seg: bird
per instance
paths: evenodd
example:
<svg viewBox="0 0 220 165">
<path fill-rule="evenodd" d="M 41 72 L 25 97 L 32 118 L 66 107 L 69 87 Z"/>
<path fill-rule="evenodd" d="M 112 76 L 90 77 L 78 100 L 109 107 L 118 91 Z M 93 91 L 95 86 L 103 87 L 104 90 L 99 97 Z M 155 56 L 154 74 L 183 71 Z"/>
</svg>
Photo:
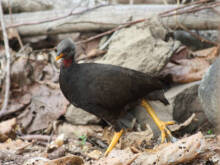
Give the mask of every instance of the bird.
<svg viewBox="0 0 220 165">
<path fill-rule="evenodd" d="M 151 75 L 127 68 L 108 64 L 92 63 L 77 63 L 75 59 L 76 50 L 75 45 L 71 38 L 66 38 L 57 45 L 57 50 L 56 61 L 61 60 L 59 80 L 60 88 L 63 94 L 70 103 L 104 120 L 107 124 L 112 125 L 115 131 L 111 142 L 104 154 L 106 157 L 116 145 L 127 126 L 120 120 L 126 115 L 128 106 L 135 102 L 141 104 L 147 111 L 161 131 L 161 142 L 164 142 L 165 138 L 175 139 L 174 138 L 166 125 L 171 125 L 175 123 L 174 121 L 165 122 L 159 119 L 150 105 L 147 100 L 159 100 L 166 105 L 169 104 L 162 91 L 166 86 L 160 79 Z"/>
</svg>

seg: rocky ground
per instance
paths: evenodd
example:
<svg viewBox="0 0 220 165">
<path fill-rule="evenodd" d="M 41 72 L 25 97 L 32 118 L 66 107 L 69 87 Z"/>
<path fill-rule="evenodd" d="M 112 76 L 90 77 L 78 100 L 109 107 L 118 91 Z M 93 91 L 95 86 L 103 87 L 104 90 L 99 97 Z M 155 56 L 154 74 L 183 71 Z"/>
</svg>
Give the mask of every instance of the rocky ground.
<svg viewBox="0 0 220 165">
<path fill-rule="evenodd" d="M 77 46 L 77 56 L 78 62 L 89 62 L 106 63 L 130 68 L 147 73 L 163 77 L 168 83 L 165 95 L 170 104 L 166 106 L 158 101 L 149 101 L 161 120 L 168 121 L 173 120 L 177 123 L 169 127 L 173 134 L 178 140 L 174 143 L 160 144 L 160 132 L 147 113 L 140 105 L 130 111 L 135 120 L 130 123 L 133 127 L 124 134 L 116 148 L 105 158 L 103 154 L 112 138 L 113 132 L 112 128 L 99 118 L 69 104 L 60 91 L 58 82 L 59 72 L 59 65 L 55 60 L 56 53 L 53 49 L 60 40 L 66 37 L 70 37 L 77 42 L 96 34 L 92 33 L 88 34 L 73 33 L 56 37 L 51 44 L 51 38 L 27 39 L 26 43 L 22 49 L 17 50 L 14 43 L 10 43 L 14 49 L 11 49 L 12 58 L 11 69 L 11 93 L 7 112 L 0 117 L 0 165 L 31 165 L 35 164 L 50 165 L 64 165 L 68 164 L 79 165 L 83 164 L 106 165 L 142 165 L 152 164 L 163 165 L 168 164 L 211 165 L 220 163 L 220 137 L 216 128 L 210 120 L 209 116 L 214 116 L 215 112 L 207 111 L 198 96 L 198 89 L 204 74 L 219 54 L 219 46 L 212 46 L 198 50 L 195 44 L 193 52 L 190 46 L 183 45 L 182 41 L 170 36 L 173 31 L 164 27 L 156 17 L 150 20 L 116 31 L 111 35 L 102 37 Z M 4 73 L 0 70 L 0 90 L 4 92 L 4 85 L 2 79 Z M 2 45 L 0 49 L 1 54 L 5 53 Z M 49 43 L 49 49 L 44 47 Z"/>
</svg>

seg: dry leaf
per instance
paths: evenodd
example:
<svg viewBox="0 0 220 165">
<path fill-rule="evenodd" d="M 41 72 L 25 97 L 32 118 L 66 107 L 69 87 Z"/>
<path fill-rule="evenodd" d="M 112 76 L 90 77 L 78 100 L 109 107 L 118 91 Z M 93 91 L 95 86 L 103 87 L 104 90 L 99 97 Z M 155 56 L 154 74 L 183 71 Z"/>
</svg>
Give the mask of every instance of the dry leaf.
<svg viewBox="0 0 220 165">
<path fill-rule="evenodd" d="M 201 80 L 204 74 L 208 68 L 209 66 L 209 61 L 208 63 L 205 59 L 195 58 L 193 59 L 186 59 L 178 60 L 179 65 L 171 63 L 168 63 L 163 72 L 165 75 L 171 74 L 172 76 L 173 82 L 183 83 L 187 83 L 195 81 Z"/>
<path fill-rule="evenodd" d="M 150 165 L 154 164 L 159 165 L 173 165 L 182 163 L 187 162 L 194 159 L 200 154 L 201 154 L 207 149 L 207 145 L 205 139 L 201 133 L 201 132 L 198 133 L 189 137 L 184 138 L 180 140 L 175 143 L 169 143 L 165 145 L 160 145 L 157 149 L 156 148 L 154 153 L 147 153 L 143 155 L 140 156 L 136 161 L 137 164 L 144 165 Z"/>
<path fill-rule="evenodd" d="M 10 137 L 13 137 L 14 135 L 14 129 L 16 125 L 16 118 L 11 118 L 13 119 L 10 119 L 6 121 L 1 122 L 0 125 L 0 142 L 4 142 L 6 140 Z"/>
<path fill-rule="evenodd" d="M 71 156 L 67 156 L 52 160 L 47 159 L 43 157 L 35 157 L 27 160 L 23 165 L 83 165 L 83 162 L 82 158 L 78 157 L 79 156 L 69 155 Z"/>
<path fill-rule="evenodd" d="M 201 50 L 194 52 L 193 53 L 194 56 L 197 57 L 204 58 L 209 61 L 213 60 L 214 59 L 218 56 L 220 47 L 211 47 L 213 48 L 209 48 Z"/>
<path fill-rule="evenodd" d="M 71 155 L 73 156 L 67 156 L 52 160 L 50 160 L 43 165 L 83 165 L 83 161 L 82 158 L 78 157 L 79 156 L 75 156 Z"/>
<path fill-rule="evenodd" d="M 102 152 L 98 150 L 94 150 L 89 153 L 88 154 L 89 157 L 93 159 L 97 160 L 102 156 Z"/>
<path fill-rule="evenodd" d="M 22 141 L 23 140 L 18 139 L 14 141 L 8 141 L 4 143 L 0 143 L 0 146 L 1 150 L 7 150 L 13 153 L 15 153 L 20 150 L 24 148 L 29 145 L 30 145 L 30 143 Z"/>
<path fill-rule="evenodd" d="M 49 144 L 48 149 L 51 150 L 56 149 L 60 147 L 64 144 L 64 134 L 60 134 L 56 139 Z"/>
<path fill-rule="evenodd" d="M 121 140 L 122 146 L 122 148 L 131 147 L 139 148 L 143 142 L 147 143 L 151 142 L 151 140 L 153 137 L 153 132 L 149 129 L 148 129 L 144 131 L 134 132 L 125 132 L 127 133 L 123 135 L 123 139 Z"/>
<path fill-rule="evenodd" d="M 190 56 L 191 52 L 188 47 L 184 46 L 181 46 L 178 50 L 174 52 L 173 56 L 171 57 L 171 61 L 176 61 L 182 59 L 186 59 Z"/>
<path fill-rule="evenodd" d="M 34 131 L 41 130 L 47 128 L 49 124 L 52 124 L 52 122 L 59 118 L 59 117 L 65 113 L 66 108 L 69 103 L 67 101 L 63 96 L 60 90 L 61 89 L 52 89 L 44 85 L 35 84 L 29 89 L 29 93 L 31 93 L 32 97 L 32 101 L 31 103 L 26 109 L 23 113 L 18 116 L 18 122 L 30 133 Z"/>
<path fill-rule="evenodd" d="M 183 47 L 180 49 L 172 56 L 171 61 L 166 66 L 162 72 L 162 74 L 168 75 L 172 75 L 173 82 L 183 83 L 187 83 L 195 81 L 201 80 L 203 76 L 207 69 L 216 57 L 218 56 L 220 47 L 214 47 L 194 52 L 189 51 L 187 48 Z"/>
<path fill-rule="evenodd" d="M 93 165 L 127 165 L 133 161 L 134 161 L 134 158 L 137 158 L 137 153 L 136 155 L 132 153 L 130 149 L 128 148 L 124 150 L 120 150 L 114 149 L 112 150 L 107 157 L 104 157 L 93 163 Z"/>
</svg>

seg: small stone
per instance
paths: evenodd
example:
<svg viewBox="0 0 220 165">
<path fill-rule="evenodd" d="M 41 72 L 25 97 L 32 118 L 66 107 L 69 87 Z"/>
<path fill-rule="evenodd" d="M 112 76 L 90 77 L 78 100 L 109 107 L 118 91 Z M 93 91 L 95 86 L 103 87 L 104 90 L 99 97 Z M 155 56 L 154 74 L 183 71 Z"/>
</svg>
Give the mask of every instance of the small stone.
<svg viewBox="0 0 220 165">
<path fill-rule="evenodd" d="M 57 127 L 58 134 L 64 134 L 64 135 L 66 138 L 79 139 L 80 136 L 94 136 L 96 137 L 98 133 L 102 132 L 104 130 L 100 127 L 102 126 L 92 125 L 74 125 L 66 123 L 62 123 L 64 124 L 58 126 L 58 129 Z"/>
<path fill-rule="evenodd" d="M 72 105 L 70 105 L 67 109 L 67 113 L 66 111 L 65 116 L 66 120 L 72 124 L 79 125 L 96 124 L 100 122 L 100 119 L 94 115 L 85 111 L 80 108 L 77 108 Z"/>
<path fill-rule="evenodd" d="M 97 160 L 102 156 L 102 152 L 98 150 L 93 150 L 92 152 L 88 153 L 88 156 L 93 159 L 96 160 Z"/>
</svg>

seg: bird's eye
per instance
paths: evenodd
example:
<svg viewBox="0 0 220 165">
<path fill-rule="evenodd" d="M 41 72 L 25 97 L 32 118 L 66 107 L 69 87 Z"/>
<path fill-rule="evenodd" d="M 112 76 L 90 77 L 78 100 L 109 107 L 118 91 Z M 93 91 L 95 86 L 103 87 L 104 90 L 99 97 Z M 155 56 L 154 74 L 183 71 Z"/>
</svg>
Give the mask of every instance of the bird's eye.
<svg viewBox="0 0 220 165">
<path fill-rule="evenodd" d="M 70 49 L 68 48 L 64 50 L 66 51 L 64 52 L 69 53 L 70 51 Z"/>
</svg>

